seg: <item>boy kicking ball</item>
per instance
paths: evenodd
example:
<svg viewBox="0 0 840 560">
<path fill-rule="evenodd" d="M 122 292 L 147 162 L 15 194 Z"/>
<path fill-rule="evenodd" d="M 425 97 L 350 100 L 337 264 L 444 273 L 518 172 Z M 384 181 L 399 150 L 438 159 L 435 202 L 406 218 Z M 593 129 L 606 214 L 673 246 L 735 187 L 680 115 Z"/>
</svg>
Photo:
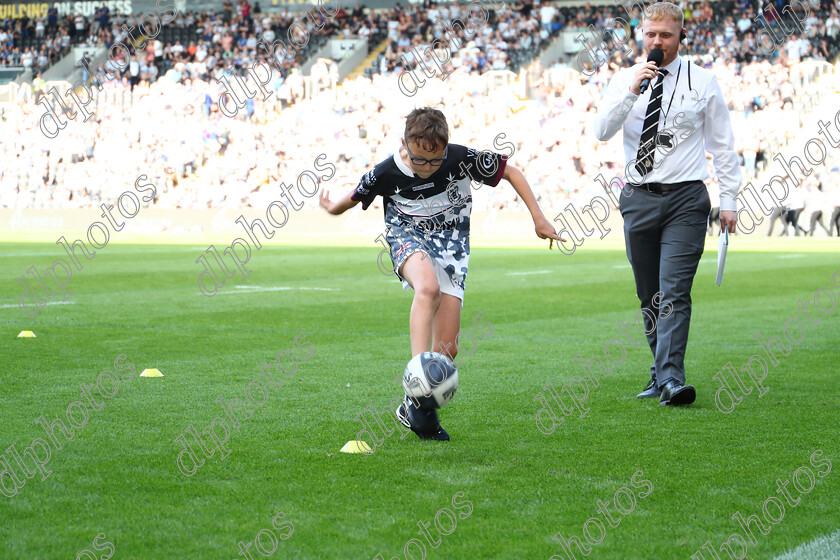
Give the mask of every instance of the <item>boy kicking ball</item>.
<svg viewBox="0 0 840 560">
<path fill-rule="evenodd" d="M 531 212 L 538 238 L 558 240 L 557 232 L 543 214 L 526 179 L 518 169 L 507 164 L 507 157 L 490 152 L 479 152 L 461 145 L 449 143 L 449 130 L 444 114 L 436 109 L 427 107 L 414 110 L 407 116 L 404 137 L 398 153 L 378 164 L 364 175 L 356 189 L 334 202 L 322 191 L 319 202 L 330 214 L 339 215 L 361 202 L 366 210 L 376 196 L 383 196 L 386 235 L 395 272 L 403 284 L 403 289 L 413 288 L 415 292 L 410 313 L 410 334 L 412 357 L 431 349 L 454 359 L 457 354 L 455 339 L 459 331 L 469 256 L 469 227 L 472 202 L 470 181 L 475 180 L 495 188 L 501 179 L 508 180 Z M 436 409 L 419 409 L 408 397 L 396 410 L 397 418 L 421 438 L 447 441 L 451 438 L 440 425 Z"/>
</svg>

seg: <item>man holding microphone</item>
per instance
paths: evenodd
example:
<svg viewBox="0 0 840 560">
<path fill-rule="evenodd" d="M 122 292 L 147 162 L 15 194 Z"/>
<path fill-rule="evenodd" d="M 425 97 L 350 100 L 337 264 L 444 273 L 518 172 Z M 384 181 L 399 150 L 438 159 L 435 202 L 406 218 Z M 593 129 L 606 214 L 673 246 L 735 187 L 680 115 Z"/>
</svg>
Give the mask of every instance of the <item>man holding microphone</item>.
<svg viewBox="0 0 840 560">
<path fill-rule="evenodd" d="M 606 90 L 595 123 L 595 133 L 599 140 L 606 141 L 623 128 L 623 143 L 628 162 L 625 172 L 626 185 L 620 194 L 620 210 L 624 220 L 626 251 L 634 273 L 637 294 L 644 314 L 648 341 L 654 357 L 650 380 L 638 398 L 660 397 L 660 405 L 687 405 L 695 401 L 695 389 L 686 383 L 684 363 L 691 311 L 691 287 L 704 246 L 710 199 L 703 180 L 708 178 L 705 151 L 711 153 L 720 188 L 720 219 L 722 228 L 734 233 L 736 225 L 736 198 L 742 180 L 726 101 L 712 72 L 690 64 L 679 56 L 680 41 L 684 39 L 683 14 L 679 7 L 669 2 L 658 2 L 645 8 L 642 29 L 644 50 L 649 61 L 615 73 Z"/>
</svg>

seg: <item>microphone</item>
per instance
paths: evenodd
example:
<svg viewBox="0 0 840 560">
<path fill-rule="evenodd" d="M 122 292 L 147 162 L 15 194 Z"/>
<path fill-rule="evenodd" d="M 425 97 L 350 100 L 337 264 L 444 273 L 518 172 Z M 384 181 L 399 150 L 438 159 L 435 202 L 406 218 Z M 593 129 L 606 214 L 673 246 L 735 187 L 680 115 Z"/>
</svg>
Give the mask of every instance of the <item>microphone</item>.
<svg viewBox="0 0 840 560">
<path fill-rule="evenodd" d="M 658 48 L 653 48 L 650 52 L 647 59 L 647 62 L 654 62 L 658 68 L 662 63 L 664 59 L 664 54 L 662 50 Z M 644 93 L 649 86 L 650 82 L 650 78 L 644 78 L 640 85 L 640 95 Z"/>
</svg>

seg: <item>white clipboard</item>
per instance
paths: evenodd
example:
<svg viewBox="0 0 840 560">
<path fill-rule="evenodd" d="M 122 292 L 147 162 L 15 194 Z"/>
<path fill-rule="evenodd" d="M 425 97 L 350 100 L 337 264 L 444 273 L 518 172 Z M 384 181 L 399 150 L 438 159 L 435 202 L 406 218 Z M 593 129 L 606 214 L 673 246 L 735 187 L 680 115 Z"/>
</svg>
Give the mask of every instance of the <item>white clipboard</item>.
<svg viewBox="0 0 840 560">
<path fill-rule="evenodd" d="M 719 237 L 718 252 L 718 263 L 716 280 L 715 281 L 716 285 L 720 286 L 722 282 L 728 246 L 728 228 L 725 228 Z"/>
</svg>

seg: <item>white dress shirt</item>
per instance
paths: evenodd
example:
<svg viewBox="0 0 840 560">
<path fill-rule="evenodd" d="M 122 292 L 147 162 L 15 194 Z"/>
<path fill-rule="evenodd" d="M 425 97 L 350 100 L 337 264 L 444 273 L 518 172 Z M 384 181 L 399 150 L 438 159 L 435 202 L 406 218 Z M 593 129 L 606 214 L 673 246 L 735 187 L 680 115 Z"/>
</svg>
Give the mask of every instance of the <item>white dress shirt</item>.
<svg viewBox="0 0 840 560">
<path fill-rule="evenodd" d="M 659 138 L 672 137 L 672 147 L 661 145 L 654 150 L 654 167 L 644 178 L 643 182 L 676 183 L 692 180 L 704 180 L 708 178 L 705 151 L 711 153 L 720 188 L 720 211 L 736 211 L 736 200 L 742 180 L 728 109 L 719 85 L 712 72 L 693 64 L 690 70 L 690 90 L 688 62 L 678 56 L 664 68 L 669 71 L 663 82 L 663 93 L 658 132 L 670 131 Z M 643 95 L 635 95 L 629 89 L 635 74 L 635 68 L 626 68 L 615 74 L 607 87 L 594 124 L 596 137 L 602 141 L 610 140 L 623 126 L 623 140 L 627 163 L 636 160 L 646 112 L 655 83 L 654 79 Z M 631 164 L 626 182 L 636 182 L 639 176 Z"/>
<path fill-rule="evenodd" d="M 794 210 L 804 209 L 806 201 L 804 194 L 799 186 L 789 190 L 789 193 L 783 204 L 787 207 Z"/>
</svg>

